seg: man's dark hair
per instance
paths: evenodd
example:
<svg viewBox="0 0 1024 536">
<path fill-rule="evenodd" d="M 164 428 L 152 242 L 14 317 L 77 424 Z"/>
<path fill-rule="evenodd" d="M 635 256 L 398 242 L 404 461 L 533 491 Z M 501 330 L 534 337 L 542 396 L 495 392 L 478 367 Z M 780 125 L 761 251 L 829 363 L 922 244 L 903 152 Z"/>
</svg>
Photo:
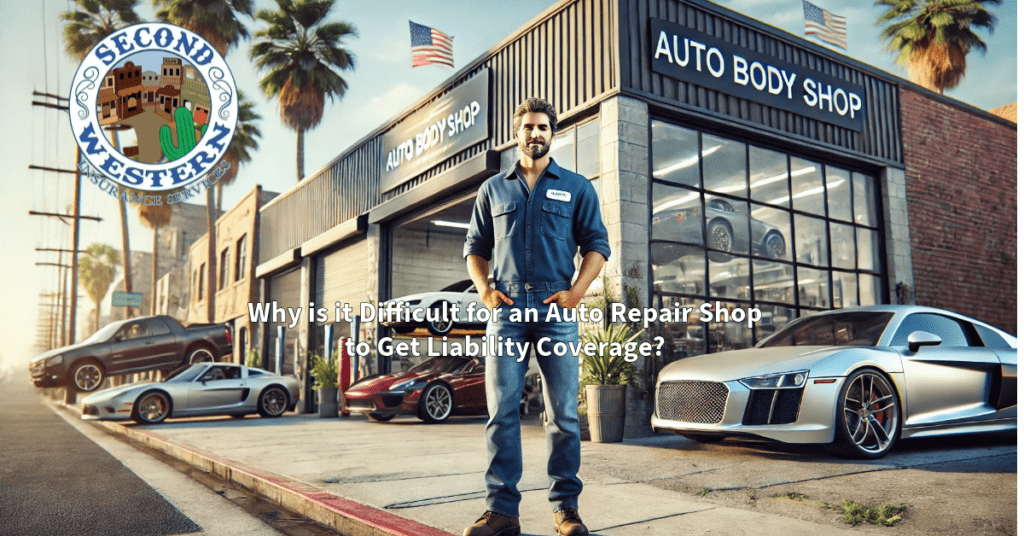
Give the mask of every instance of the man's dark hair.
<svg viewBox="0 0 1024 536">
<path fill-rule="evenodd" d="M 555 109 L 548 101 L 538 98 L 528 98 L 516 107 L 513 119 L 514 132 L 517 132 L 521 126 L 523 116 L 528 113 L 543 113 L 548 116 L 552 133 L 557 130 L 557 117 Z"/>
</svg>

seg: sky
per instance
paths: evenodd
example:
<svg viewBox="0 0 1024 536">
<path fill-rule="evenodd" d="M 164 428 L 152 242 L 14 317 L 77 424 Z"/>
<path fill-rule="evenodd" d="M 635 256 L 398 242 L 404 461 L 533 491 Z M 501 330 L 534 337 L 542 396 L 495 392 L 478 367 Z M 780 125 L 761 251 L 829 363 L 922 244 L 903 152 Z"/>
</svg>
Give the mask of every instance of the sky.
<svg viewBox="0 0 1024 536">
<path fill-rule="evenodd" d="M 0 107 L 0 143 L 5 149 L 0 168 L 6 187 L 0 196 L 4 225 L 0 225 L 0 242 L 6 249 L 0 256 L 0 341 L 0 373 L 23 368 L 32 356 L 41 294 L 56 291 L 58 269 L 34 264 L 57 262 L 57 253 L 33 251 L 37 248 L 70 248 L 70 228 L 55 218 L 29 216 L 27 211 L 70 212 L 74 176 L 29 170 L 28 165 L 69 168 L 74 164 L 74 145 L 66 112 L 31 106 L 33 90 L 67 96 L 77 65 L 64 53 L 60 15 L 74 4 L 69 0 L 39 0 L 35 2 L 2 1 L 0 8 L 0 76 L 4 86 Z M 306 134 L 305 167 L 308 176 L 317 171 L 363 136 L 410 105 L 554 3 L 550 0 L 444 1 L 385 0 L 381 2 L 337 1 L 331 17 L 353 23 L 359 36 L 344 43 L 357 58 L 356 70 L 342 74 L 350 87 L 344 98 L 328 103 L 320 126 Z M 256 110 L 263 118 L 261 148 L 248 166 L 242 168 L 235 184 L 225 189 L 224 208 L 230 208 L 258 183 L 270 191 L 283 192 L 295 184 L 295 133 L 282 125 L 275 100 L 266 100 L 258 90 L 259 73 L 248 57 L 248 42 L 229 52 L 227 60 L 238 87 L 256 102 Z M 1017 37 L 1016 2 L 1010 0 L 993 10 L 1000 20 L 994 35 L 982 34 L 988 45 L 988 53 L 968 55 L 968 71 L 963 83 L 946 95 L 985 110 L 1017 100 Z M 848 56 L 904 77 L 904 73 L 879 39 L 873 21 L 883 12 L 870 1 L 816 0 L 818 6 L 847 18 L 850 36 Z M 82 215 L 102 217 L 102 222 L 82 221 L 80 248 L 99 241 L 120 248 L 120 226 L 116 201 L 86 182 L 82 188 Z M 409 20 L 438 29 L 455 37 L 455 70 L 437 66 L 411 68 Z M 801 0 L 719 0 L 719 4 L 801 37 L 804 33 Z M 152 232 L 144 228 L 130 205 L 129 209 L 131 250 L 151 252 Z M 93 306 L 82 290 L 79 301 L 78 325 L 83 325 Z M 143 19 L 152 20 L 153 10 L 148 0 L 142 0 L 137 11 Z M 257 9 L 277 7 L 271 0 L 255 0 Z M 246 19 L 251 33 L 263 26 Z"/>
</svg>

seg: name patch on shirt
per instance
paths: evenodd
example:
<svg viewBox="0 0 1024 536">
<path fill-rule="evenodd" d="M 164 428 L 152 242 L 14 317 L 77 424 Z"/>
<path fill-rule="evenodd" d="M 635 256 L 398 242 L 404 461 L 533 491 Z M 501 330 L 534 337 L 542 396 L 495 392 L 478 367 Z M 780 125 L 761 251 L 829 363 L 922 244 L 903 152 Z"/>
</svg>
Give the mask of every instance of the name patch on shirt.
<svg viewBox="0 0 1024 536">
<path fill-rule="evenodd" d="M 547 198 L 564 202 L 569 202 L 571 199 L 571 193 L 566 191 L 551 189 L 547 191 L 546 196 Z"/>
</svg>

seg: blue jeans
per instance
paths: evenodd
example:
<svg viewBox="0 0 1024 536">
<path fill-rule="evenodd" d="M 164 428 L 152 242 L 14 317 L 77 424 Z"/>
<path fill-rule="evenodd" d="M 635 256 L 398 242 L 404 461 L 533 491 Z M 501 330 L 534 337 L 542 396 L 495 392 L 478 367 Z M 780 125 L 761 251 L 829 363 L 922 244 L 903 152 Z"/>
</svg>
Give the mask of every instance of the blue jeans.
<svg viewBox="0 0 1024 536">
<path fill-rule="evenodd" d="M 488 323 L 487 334 L 496 339 L 530 342 L 544 381 L 544 400 L 548 417 L 546 428 L 548 451 L 549 499 L 555 511 L 564 508 L 577 508 L 582 482 L 577 476 L 580 465 L 580 432 L 577 408 L 578 384 L 578 358 L 570 353 L 555 356 L 551 348 L 554 342 L 578 343 L 578 324 L 574 322 L 543 322 L 549 307 L 542 301 L 559 290 L 568 290 L 569 282 L 530 284 L 497 282 L 496 287 L 512 299 L 515 304 L 499 306 L 500 318 Z M 522 451 L 520 421 L 520 404 L 530 356 L 518 362 L 519 353 L 493 355 L 489 352 L 486 358 L 486 392 L 489 418 L 486 428 L 488 467 L 486 474 L 487 509 L 507 516 L 518 517 L 521 495 L 517 488 L 522 475 Z M 513 322 L 508 319 L 511 309 L 537 309 L 538 322 Z M 539 340 L 546 337 L 552 340 L 541 347 L 550 355 L 542 355 L 535 346 Z"/>
</svg>

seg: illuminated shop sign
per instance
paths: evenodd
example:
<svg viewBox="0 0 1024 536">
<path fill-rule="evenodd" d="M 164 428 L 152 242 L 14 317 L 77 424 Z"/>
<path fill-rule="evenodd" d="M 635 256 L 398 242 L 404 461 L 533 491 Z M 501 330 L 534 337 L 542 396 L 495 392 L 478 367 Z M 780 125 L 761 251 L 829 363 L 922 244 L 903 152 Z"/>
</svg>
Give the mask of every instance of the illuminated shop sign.
<svg viewBox="0 0 1024 536">
<path fill-rule="evenodd" d="M 480 73 L 442 97 L 402 121 L 383 136 L 383 149 L 381 187 L 382 192 L 390 191 L 454 154 L 488 138 L 489 71 L 485 69 Z"/>
<path fill-rule="evenodd" d="M 722 92 L 856 131 L 863 131 L 864 102 L 864 87 L 786 61 L 750 50 L 683 26 L 655 18 L 650 18 L 650 33 L 652 70 L 662 75 Z"/>
</svg>

